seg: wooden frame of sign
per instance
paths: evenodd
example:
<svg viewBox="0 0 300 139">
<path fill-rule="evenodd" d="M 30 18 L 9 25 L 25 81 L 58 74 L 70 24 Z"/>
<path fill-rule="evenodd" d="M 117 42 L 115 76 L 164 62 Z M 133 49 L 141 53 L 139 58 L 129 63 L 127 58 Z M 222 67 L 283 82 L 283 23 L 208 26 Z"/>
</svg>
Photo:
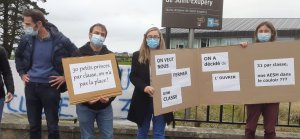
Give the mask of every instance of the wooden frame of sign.
<svg viewBox="0 0 300 139">
<path fill-rule="evenodd" d="M 122 90 L 120 84 L 119 74 L 117 66 L 116 59 L 114 54 L 109 54 L 105 55 L 90 56 L 80 57 L 66 58 L 62 59 L 64 70 L 65 77 L 66 81 L 70 100 L 70 104 L 76 104 L 89 101 L 94 99 L 100 96 L 117 96 L 122 94 Z"/>
</svg>

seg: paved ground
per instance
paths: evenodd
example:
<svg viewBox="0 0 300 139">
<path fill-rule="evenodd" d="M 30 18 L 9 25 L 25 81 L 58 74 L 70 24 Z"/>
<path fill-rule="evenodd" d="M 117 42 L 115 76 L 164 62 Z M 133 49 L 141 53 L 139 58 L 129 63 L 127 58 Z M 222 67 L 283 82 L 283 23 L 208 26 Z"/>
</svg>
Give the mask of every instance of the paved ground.
<svg viewBox="0 0 300 139">
<path fill-rule="evenodd" d="M 2 117 L 2 121 L 0 122 L 5 123 L 16 123 L 14 124 L 21 123 L 27 123 L 28 125 L 27 115 L 15 114 L 10 114 L 4 113 Z M 114 125 L 122 125 L 135 126 L 136 124 L 131 122 L 127 120 L 118 119 L 114 119 Z M 59 121 L 59 124 L 74 124 L 74 119 L 64 119 Z M 46 122 L 43 116 L 43 123 L 45 123 Z M 78 121 L 76 124 L 78 125 Z"/>
<path fill-rule="evenodd" d="M 174 137 L 178 137 L 175 139 L 179 138 L 189 136 L 197 138 L 214 139 L 243 139 L 244 137 L 244 130 L 236 129 L 227 129 L 205 128 L 183 127 L 178 126 L 175 128 L 168 127 L 166 130 L 166 134 L 169 138 Z M 133 123 L 129 121 L 125 120 L 114 120 L 114 127 L 119 135 L 121 133 L 126 133 L 127 136 L 128 133 L 132 134 L 132 133 L 136 134 L 136 125 Z M 28 123 L 26 115 L 14 114 L 4 114 L 2 119 L 2 123 L 8 123 L 14 125 L 27 125 Z M 299 133 L 283 132 L 277 132 L 277 139 L 300 139 L 300 135 Z M 68 120 L 60 120 L 59 124 L 62 126 L 67 127 L 76 127 L 78 128 L 79 123 L 74 124 L 74 120 L 70 119 Z M 257 139 L 263 139 L 263 131 L 257 131 Z M 45 123 L 45 120 L 43 120 L 43 123 Z M 126 136 L 124 135 L 126 134 L 122 135 L 120 136 Z"/>
</svg>

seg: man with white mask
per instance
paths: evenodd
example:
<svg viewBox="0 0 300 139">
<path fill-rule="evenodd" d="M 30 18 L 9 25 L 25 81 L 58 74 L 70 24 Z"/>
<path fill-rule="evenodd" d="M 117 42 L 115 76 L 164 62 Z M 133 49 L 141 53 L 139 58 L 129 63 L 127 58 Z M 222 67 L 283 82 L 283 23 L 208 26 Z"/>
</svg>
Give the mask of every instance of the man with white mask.
<svg viewBox="0 0 300 139">
<path fill-rule="evenodd" d="M 27 112 L 28 119 L 30 126 L 30 139 L 41 139 L 41 121 L 43 108 L 46 117 L 48 132 L 48 139 L 59 139 L 59 130 L 58 126 L 59 116 L 60 93 L 66 91 L 66 87 L 62 63 L 62 58 L 75 56 L 78 49 L 68 38 L 58 31 L 57 27 L 47 21 L 41 11 L 34 9 L 27 9 L 23 11 L 23 22 L 25 35 L 22 36 L 16 52 L 16 67 L 19 74 L 25 85 L 25 93 Z"/>
<path fill-rule="evenodd" d="M 91 101 L 79 104 L 76 105 L 76 112 L 78 117 L 82 139 L 94 139 L 94 122 L 96 121 L 101 139 L 113 139 L 113 112 L 111 103 L 116 97 L 98 97 Z M 82 56 L 105 55 L 105 54 L 114 53 L 108 49 L 104 44 L 107 34 L 107 29 L 103 24 L 97 23 L 90 27 L 89 32 L 89 41 L 79 49 L 79 55 Z"/>
</svg>

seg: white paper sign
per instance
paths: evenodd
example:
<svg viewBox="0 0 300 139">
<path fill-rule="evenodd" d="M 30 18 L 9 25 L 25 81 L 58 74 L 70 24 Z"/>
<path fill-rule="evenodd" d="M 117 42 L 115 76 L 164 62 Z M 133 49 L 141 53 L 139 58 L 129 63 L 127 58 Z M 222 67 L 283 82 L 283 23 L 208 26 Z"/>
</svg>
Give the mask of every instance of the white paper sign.
<svg viewBox="0 0 300 139">
<path fill-rule="evenodd" d="M 239 72 L 235 72 L 233 73 L 224 73 L 216 74 L 212 74 L 213 87 L 213 91 L 216 92 L 233 91 L 240 91 L 240 81 Z"/>
<path fill-rule="evenodd" d="M 255 85 L 258 86 L 269 86 L 288 85 L 295 85 L 295 81 L 294 64 L 294 58 L 288 58 L 284 59 L 278 59 L 260 60 L 256 60 L 254 61 L 255 79 Z"/>
<path fill-rule="evenodd" d="M 223 52 L 219 53 L 211 53 L 203 54 L 201 55 L 202 59 L 202 70 L 203 72 L 216 71 L 225 71 L 229 70 L 229 63 L 228 52 Z"/>
<path fill-rule="evenodd" d="M 115 88 L 116 86 L 113 72 L 111 60 L 104 60 L 106 61 L 88 62 L 84 63 L 70 64 L 70 70 L 72 81 L 74 93 L 76 95 L 91 92 L 108 89 Z"/>
<path fill-rule="evenodd" d="M 155 55 L 155 63 L 156 71 L 156 75 L 160 75 L 167 74 L 171 73 L 171 71 L 176 69 L 176 55 L 174 54 L 168 54 L 164 55 Z"/>
<path fill-rule="evenodd" d="M 183 103 L 182 102 L 181 88 L 178 86 L 171 86 L 173 87 L 169 87 L 161 88 L 161 96 L 162 108 L 173 106 L 179 104 Z"/>
<path fill-rule="evenodd" d="M 182 68 L 184 69 L 180 69 L 172 70 L 172 86 L 177 86 L 184 87 L 191 86 L 191 81 L 190 68 Z"/>
</svg>

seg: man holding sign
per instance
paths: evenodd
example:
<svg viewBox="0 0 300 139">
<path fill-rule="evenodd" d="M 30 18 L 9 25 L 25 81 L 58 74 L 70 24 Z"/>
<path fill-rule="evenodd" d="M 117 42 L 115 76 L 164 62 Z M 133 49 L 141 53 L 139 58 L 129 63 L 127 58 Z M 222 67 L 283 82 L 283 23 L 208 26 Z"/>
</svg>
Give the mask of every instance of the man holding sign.
<svg viewBox="0 0 300 139">
<path fill-rule="evenodd" d="M 111 102 L 116 98 L 114 97 L 107 97 L 99 97 L 94 99 L 94 100 L 79 104 L 76 105 L 76 113 L 77 113 L 80 126 L 81 134 L 81 139 L 94 139 L 94 121 L 96 120 L 99 130 L 100 135 L 102 139 L 113 139 L 113 114 Z M 107 35 L 107 31 L 105 25 L 98 23 L 90 27 L 89 33 L 89 37 L 90 41 L 80 48 L 79 51 L 80 56 L 84 56 L 103 55 L 112 53 L 104 44 L 105 39 Z"/>
</svg>

